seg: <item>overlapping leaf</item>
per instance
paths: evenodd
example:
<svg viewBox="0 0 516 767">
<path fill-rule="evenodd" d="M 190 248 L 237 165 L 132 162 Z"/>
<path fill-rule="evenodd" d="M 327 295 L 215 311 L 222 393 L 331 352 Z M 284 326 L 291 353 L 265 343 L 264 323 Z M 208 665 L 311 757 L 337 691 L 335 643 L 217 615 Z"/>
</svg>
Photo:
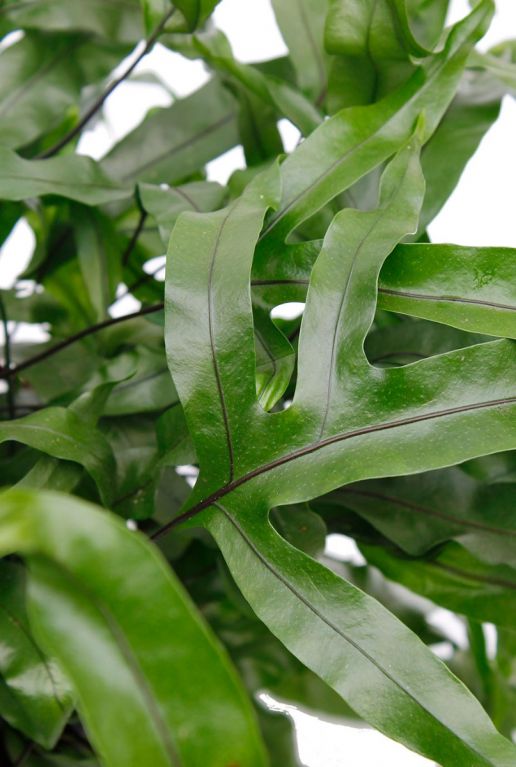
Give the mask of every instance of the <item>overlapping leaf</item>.
<svg viewBox="0 0 516 767">
<path fill-rule="evenodd" d="M 201 168 L 204 164 L 233 147 L 238 142 L 235 101 L 214 79 L 190 96 L 176 102 L 170 107 L 161 109 L 148 116 L 141 124 L 110 151 L 102 163 L 104 171 L 123 182 L 136 180 L 163 183 L 178 183 Z"/>
<path fill-rule="evenodd" d="M 39 29 L 53 31 L 84 31 L 125 42 L 137 42 L 143 35 L 139 0 L 89 0 L 86 4 L 80 0 L 40 0 L 36 3 L 19 2 L 18 0 L 6 0 L 0 11 L 0 29 Z"/>
<path fill-rule="evenodd" d="M 426 60 L 408 81 L 382 100 L 370 106 L 345 108 L 326 121 L 285 161 L 282 171 L 282 197 L 278 209 L 271 216 L 261 238 L 285 240 L 293 229 L 319 210 L 328 202 L 386 159 L 406 141 L 412 132 L 418 115 L 424 111 L 426 119 L 425 141 L 431 136 L 439 123 L 454 94 L 469 52 L 474 43 L 483 33 L 494 9 L 488 0 L 477 5 L 472 13 L 450 31 L 443 50 Z"/>
<path fill-rule="evenodd" d="M 509 248 L 470 247 L 434 244 L 405 244 L 397 246 L 385 262 L 380 273 L 378 303 L 380 308 L 442 323 L 468 331 L 509 338 L 516 338 L 516 250 Z M 312 267 L 320 250 L 320 243 L 314 242 L 269 251 L 254 264 L 252 283 L 256 305 L 274 306 L 280 294 L 292 301 L 304 301 Z"/>
<path fill-rule="evenodd" d="M 255 65 L 238 63 L 221 33 L 204 25 L 216 1 L 125 0 L 21 3 L 11 0 L 0 8 L 0 31 L 23 30 L 22 40 L 6 46 L 0 57 L 9 86 L 0 97 L 0 140 L 20 153 L 2 149 L 0 239 L 4 241 L 22 214 L 36 236 L 36 249 L 22 279 L 36 280 L 3 292 L 4 370 L 9 389 L 0 393 L 1 482 L 19 487 L 0 501 L 0 547 L 28 558 L 31 628 L 19 589 L 13 595 L 26 632 L 22 638 L 9 617 L 10 655 L 2 658 L 6 678 L 0 759 L 17 762 L 28 738 L 52 748 L 68 714 L 55 705 L 39 647 L 58 657 L 78 692 L 85 732 L 103 765 L 177 764 L 263 765 L 267 762 L 248 700 L 220 649 L 152 548 L 111 517 L 69 497 L 46 495 L 47 488 L 97 500 L 150 533 L 162 524 L 164 553 L 228 650 L 251 698 L 264 691 L 318 714 L 361 718 L 447 767 L 510 767 L 515 751 L 497 732 L 474 698 L 425 647 L 447 638 L 424 617 L 430 600 L 468 617 L 470 649 L 450 645 L 450 668 L 464 681 L 505 735 L 513 730 L 514 537 L 515 357 L 515 336 L 514 250 L 429 244 L 426 227 L 443 205 L 514 83 L 514 45 L 510 42 L 482 55 L 473 49 L 492 13 L 492 2 L 481 0 L 465 20 L 443 33 L 448 0 L 289 1 L 272 3 L 290 55 Z M 97 84 L 146 32 L 151 41 L 159 29 L 162 42 L 185 56 L 203 59 L 216 76 L 199 91 L 149 115 L 98 163 L 70 154 L 71 144 L 55 160 L 28 160 L 58 143 L 99 94 Z M 29 744 L 28 764 L 94 762 L 75 717 L 50 755 Z M 299 764 L 289 724 L 255 705 L 271 763 Z M 223 187 L 206 181 L 205 164 L 240 143 L 248 166 Z M 352 567 L 322 553 L 327 532 L 354 536 L 369 564 Z M 279 168 L 272 161 L 284 150 L 276 121 L 285 116 L 307 137 Z M 167 348 L 173 384 L 167 371 L 163 339 L 161 255 L 173 229 L 167 272 Z M 18 337 L 17 322 L 45 323 L 53 341 L 31 346 Z M 307 301 L 302 320 L 271 319 L 271 309 L 287 301 Z M 132 294 L 151 318 L 110 319 Z M 498 657 L 491 661 L 480 620 L 498 624 Z M 200 462 L 200 477 L 190 498 L 188 484 Z M 22 571 L 11 558 L 0 569 Z"/>
<path fill-rule="evenodd" d="M 510 765 L 515 750 L 497 734 L 472 697 L 414 637 L 375 602 L 284 542 L 268 523 L 268 509 L 273 506 L 306 500 L 359 477 L 412 473 L 516 445 L 514 375 L 516 371 L 515 349 L 508 342 L 496 342 L 434 358 L 405 368 L 384 370 L 371 368 L 363 353 L 363 341 L 374 315 L 377 277 L 384 259 L 402 237 L 414 230 L 425 190 L 414 146 L 394 159 L 384 176 L 379 207 L 370 212 L 342 211 L 330 227 L 312 273 L 299 344 L 298 382 L 292 406 L 269 416 L 258 405 L 255 392 L 249 281 L 253 252 L 267 205 L 274 204 L 279 191 L 273 170 L 256 180 L 228 210 L 206 216 L 182 215 L 171 237 L 167 278 L 167 344 L 170 367 L 196 447 L 201 473 L 193 495 L 176 521 L 205 525 L 214 535 L 239 586 L 257 614 L 294 653 L 350 701 L 355 709 L 378 728 L 443 763 Z M 478 366 L 491 370 L 492 382 L 477 379 Z M 489 435 L 481 427 L 489 418 Z M 395 437 L 396 450 L 388 449 Z"/>
<path fill-rule="evenodd" d="M 95 480 L 104 501 L 108 504 L 113 497 L 115 466 L 112 451 L 104 438 L 89 424 L 70 409 L 51 407 L 12 421 L 0 422 L 0 442 L 11 441 L 19 442 L 56 458 L 82 464 Z"/>
<path fill-rule="evenodd" d="M 0 713 L 4 719 L 45 748 L 53 747 L 72 709 L 73 700 L 69 685 L 56 663 L 42 652 L 32 635 L 25 607 L 25 571 L 20 565 L 3 559 L 0 563 L 0 620 L 2 643 L 2 653 L 0 661 Z"/>
<path fill-rule="evenodd" d="M 201 621 L 169 568 L 140 534 L 131 533 L 120 520 L 102 510 L 66 496 L 18 490 L 3 494 L 0 500 L 0 548 L 3 554 L 16 552 L 27 558 L 30 567 L 29 610 L 39 643 L 56 657 L 77 692 L 79 709 L 89 735 L 103 763 L 112 767 L 135 767 L 144 763 L 169 767 L 202 762 L 209 753 L 212 765 L 244 764 L 257 767 L 266 764 L 252 709 L 224 652 Z"/>
<path fill-rule="evenodd" d="M 0 181 L 0 199 L 13 201 L 22 200 L 37 196 L 52 195 L 62 196 L 89 205 L 100 205 L 128 198 L 132 192 L 129 187 L 118 183 L 107 176 L 97 163 L 87 157 L 75 156 L 58 157 L 45 160 L 26 160 L 3 146 L 0 150 L 0 163 L 2 170 Z"/>
</svg>

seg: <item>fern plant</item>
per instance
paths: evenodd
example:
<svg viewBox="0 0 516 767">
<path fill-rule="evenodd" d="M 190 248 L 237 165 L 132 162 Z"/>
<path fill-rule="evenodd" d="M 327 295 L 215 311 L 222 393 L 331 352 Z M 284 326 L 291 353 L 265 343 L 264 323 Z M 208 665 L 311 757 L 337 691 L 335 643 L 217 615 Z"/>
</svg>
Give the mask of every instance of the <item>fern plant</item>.
<svg viewBox="0 0 516 767">
<path fill-rule="evenodd" d="M 514 767 L 516 722 L 516 461 L 516 250 L 431 243 L 427 231 L 516 82 L 513 42 L 481 54 L 475 47 L 494 15 L 492 0 L 480 0 L 455 26 L 445 27 L 448 0 L 272 0 L 289 55 L 254 65 L 240 63 L 210 17 L 217 0 L 6 1 L 0 9 L 0 183 L 2 243 L 21 219 L 32 229 L 36 244 L 30 262 L 13 287 L 0 293 L 3 334 L 0 529 L 0 757 L 6 766 L 165 767 L 301 765 L 290 721 L 264 703 L 268 696 L 337 721 L 366 723 L 444 767 Z M 203 61 L 210 78 L 197 92 L 153 111 L 97 162 L 78 153 L 78 142 L 111 94 L 157 42 L 186 57 Z M 223 186 L 206 179 L 206 163 L 242 144 L 247 164 Z M 431 621 L 435 605 L 452 610 L 467 631 L 468 646 L 460 646 Z M 365 564 L 337 561 L 324 546 L 329 534 L 354 538 Z M 48 341 L 17 341 L 17 324 L 45 325 Z M 286 156 L 279 121 L 292 122 L 303 138 Z M 281 320 L 272 310 L 291 301 L 303 303 L 302 317 Z M 165 286 L 147 264 L 167 250 Z M 137 310 L 120 315 L 116 305 L 124 295 L 140 302 Z M 497 634 L 496 653 L 488 647 L 488 623 Z"/>
</svg>

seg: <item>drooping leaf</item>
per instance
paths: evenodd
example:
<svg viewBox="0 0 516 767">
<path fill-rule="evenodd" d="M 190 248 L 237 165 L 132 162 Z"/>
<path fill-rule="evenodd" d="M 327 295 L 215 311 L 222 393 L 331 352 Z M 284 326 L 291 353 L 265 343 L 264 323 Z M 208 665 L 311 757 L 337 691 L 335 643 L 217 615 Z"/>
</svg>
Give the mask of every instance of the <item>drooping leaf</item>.
<svg viewBox="0 0 516 767">
<path fill-rule="evenodd" d="M 147 762 L 164 766 L 201 763 L 208 752 L 214 765 L 225 767 L 229 764 L 265 765 L 265 758 L 251 707 L 224 652 L 194 610 L 175 577 L 155 549 L 139 534 L 129 532 L 122 521 L 102 510 L 68 496 L 12 490 L 0 499 L 1 552 L 18 552 L 29 562 L 29 615 L 39 643 L 54 654 L 76 690 L 79 710 L 89 735 L 104 765 L 115 767 L 135 767 Z"/>
<path fill-rule="evenodd" d="M 178 101 L 169 107 L 156 110 L 112 149 L 103 160 L 102 166 L 107 173 L 123 182 L 136 181 L 177 184 L 220 154 L 232 148 L 239 141 L 236 120 L 236 106 L 233 98 L 215 79 L 191 95 Z"/>
<path fill-rule="evenodd" d="M 346 486 L 327 497 L 337 511 L 340 504 L 358 513 L 408 554 L 416 557 L 424 555 L 443 542 L 454 539 L 480 559 L 486 562 L 516 566 L 516 518 L 510 505 L 515 489 L 514 483 L 490 483 L 473 478 L 460 468 L 453 468 L 411 476 L 373 480 Z"/>
<path fill-rule="evenodd" d="M 70 409 L 50 407 L 16 420 L 0 422 L 0 442 L 13 441 L 29 446 L 55 458 L 71 461 L 81 464 L 91 475 L 95 481 L 104 502 L 108 503 L 113 496 L 114 488 L 115 467 L 113 455 L 107 442 L 98 431 L 77 415 Z"/>
<path fill-rule="evenodd" d="M 516 570 L 506 565 L 490 565 L 482 562 L 456 543 L 450 543 L 440 550 L 422 559 L 410 559 L 397 556 L 384 548 L 362 545 L 363 550 L 369 562 L 379 568 L 385 576 L 395 581 L 443 606 L 479 621 L 491 622 L 514 629 L 516 625 Z"/>
<path fill-rule="evenodd" d="M 113 303 L 118 285 L 121 280 L 121 263 L 123 251 L 115 230 L 109 218 L 92 209 L 77 206 L 73 211 L 74 230 L 80 267 L 95 313 L 95 320 L 99 322 L 107 318 L 109 306 Z"/>
<path fill-rule="evenodd" d="M 53 195 L 68 198 L 87 205 L 100 205 L 130 197 L 131 192 L 130 188 L 114 181 L 103 172 L 97 163 L 87 157 L 75 156 L 65 156 L 42 160 L 25 160 L 9 149 L 0 147 L 0 163 L 2 170 L 0 181 L 0 199 L 16 201 L 38 196 Z"/>
</svg>

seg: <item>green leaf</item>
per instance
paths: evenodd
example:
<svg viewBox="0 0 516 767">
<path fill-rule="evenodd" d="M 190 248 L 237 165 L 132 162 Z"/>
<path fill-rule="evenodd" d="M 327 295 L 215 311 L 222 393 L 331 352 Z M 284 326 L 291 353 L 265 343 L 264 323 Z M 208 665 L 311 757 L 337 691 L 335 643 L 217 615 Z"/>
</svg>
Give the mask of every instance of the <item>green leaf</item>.
<svg viewBox="0 0 516 767">
<path fill-rule="evenodd" d="M 409 555 L 422 556 L 443 542 L 454 539 L 480 559 L 488 563 L 516 566 L 516 523 L 511 512 L 511 502 L 515 489 L 514 482 L 485 483 L 470 476 L 461 468 L 453 468 L 406 477 L 397 477 L 352 484 L 338 490 L 326 498 L 337 508 L 339 504 L 359 514 Z"/>
<path fill-rule="evenodd" d="M 368 358 L 372 364 L 378 367 L 402 366 L 429 357 L 492 340 L 488 336 L 470 333 L 424 320 L 415 320 L 406 317 L 402 318 L 390 314 L 382 317 L 389 323 L 393 320 L 393 324 L 379 325 L 370 332 L 365 341 L 365 350 Z M 377 319 L 383 315 L 377 313 Z"/>
<path fill-rule="evenodd" d="M 101 170 L 99 165 L 89 158 L 75 155 L 59 157 L 45 160 L 26 160 L 6 148 L 0 147 L 0 164 L 2 168 L 2 174 L 0 178 L 0 199 L 17 201 L 45 195 L 55 195 L 68 198 L 87 205 L 100 205 L 130 197 L 131 189 L 119 184 L 111 179 Z"/>
<path fill-rule="evenodd" d="M 282 714 L 260 707 L 259 712 L 260 723 L 264 738 L 268 748 L 271 758 L 274 759 L 284 767 L 303 767 L 303 763 L 300 760 L 295 737 L 295 730 L 292 722 L 286 714 Z"/>
<path fill-rule="evenodd" d="M 199 212 L 209 212 L 222 207 L 226 194 L 226 189 L 214 182 L 199 181 L 167 189 L 143 183 L 138 185 L 139 196 L 144 210 L 151 214 L 158 224 L 163 243 L 167 246 L 172 229 L 180 213 L 187 210 L 193 210 Z"/>
<path fill-rule="evenodd" d="M 472 248 L 449 245 L 418 245 L 401 245 L 386 262 L 380 275 L 379 306 L 385 309 L 443 323 L 472 332 L 478 332 L 501 337 L 516 338 L 516 250 L 505 248 Z"/>
<path fill-rule="evenodd" d="M 445 607 L 467 615 L 475 620 L 491 622 L 514 629 L 516 625 L 516 569 L 505 565 L 490 565 L 483 563 L 457 544 L 451 542 L 441 550 L 421 560 L 403 558 L 382 548 L 365 545 L 360 546 L 369 562 L 379 568 L 385 576 L 395 581 Z"/>
<path fill-rule="evenodd" d="M 508 248 L 472 247 L 435 244 L 403 244 L 397 246 L 385 262 L 379 275 L 378 308 L 446 324 L 469 332 L 514 339 L 516 331 L 516 250 Z M 272 307 L 286 300 L 304 301 L 311 271 L 320 249 L 320 243 L 314 241 L 310 243 L 268 249 L 258 255 L 253 268 L 253 292 L 256 305 Z M 440 343 L 444 351 L 455 347 L 446 345 L 445 336 L 437 334 L 435 340 Z M 414 337 L 411 351 L 417 351 L 421 345 Z M 398 339 L 402 349 L 403 339 L 400 335 Z M 461 345 L 468 345 L 466 335 Z"/>
<path fill-rule="evenodd" d="M 295 363 L 295 353 L 289 341 L 270 319 L 269 315 L 265 312 L 258 309 L 254 313 L 254 328 L 256 351 L 256 378 L 259 401 L 265 411 L 271 410 L 284 394 L 293 374 Z"/>
<path fill-rule="evenodd" d="M 86 42 L 85 38 L 76 36 L 47 37 L 29 33 L 23 39 L 6 50 L 0 58 L 0 144 L 14 149 L 29 143 L 41 134 L 57 126 L 68 108 L 78 101 L 84 78 L 76 58 L 79 50 Z"/>
<path fill-rule="evenodd" d="M 72 211 L 74 230 L 80 267 L 95 313 L 95 320 L 99 322 L 107 318 L 109 306 L 113 303 L 121 276 L 121 266 L 122 250 L 120 242 L 112 223 L 109 218 L 92 209 L 76 206 Z"/>
<path fill-rule="evenodd" d="M 273 0 L 272 4 L 280 30 L 289 49 L 291 58 L 296 72 L 299 87 L 316 103 L 320 105 L 326 96 L 326 77 L 327 57 L 324 50 L 323 35 L 326 14 L 328 7 L 328 0 Z"/>
<path fill-rule="evenodd" d="M 481 53 L 478 51 L 473 51 L 470 57 L 470 65 L 473 67 L 480 67 L 501 83 L 508 92 L 514 94 L 516 90 L 516 50 L 514 41 L 506 41 L 496 46 L 487 53 Z"/>
<path fill-rule="evenodd" d="M 81 0 L 40 0 L 36 3 L 28 3 L 17 0 L 6 0 L 0 10 L 0 30 L 6 25 L 12 29 L 39 29 L 63 32 L 82 30 L 111 39 L 135 43 L 143 36 L 139 0 L 90 0 L 86 3 Z"/>
<path fill-rule="evenodd" d="M 207 20 L 220 0 L 177 0 L 173 3 L 169 0 L 141 0 L 144 12 L 146 27 L 148 32 L 152 31 L 159 23 L 165 14 L 173 7 L 180 12 L 186 24 L 187 31 L 192 31 Z M 175 21 L 172 17 L 171 22 Z"/>
<path fill-rule="evenodd" d="M 326 49 L 337 57 L 333 59 L 330 77 L 328 101 L 332 111 L 343 107 L 371 103 L 384 96 L 407 79 L 415 69 L 409 55 L 420 58 L 429 55 L 430 51 L 420 46 L 413 36 L 407 14 L 406 2 L 391 0 L 367 0 L 363 3 L 346 0 L 332 0 L 325 30 Z"/>
<path fill-rule="evenodd" d="M 168 372 L 164 351 L 155 351 L 142 347 L 136 349 L 132 359 L 135 365 L 134 374 L 126 380 L 119 382 L 113 389 L 107 402 L 104 412 L 106 416 L 117 416 L 138 413 L 159 411 L 170 406 L 177 401 L 177 395 Z M 117 357 L 118 364 L 121 357 Z M 109 371 L 106 375 L 109 379 Z"/>
<path fill-rule="evenodd" d="M 407 83 L 381 101 L 370 106 L 345 109 L 326 121 L 286 159 L 282 167 L 283 192 L 279 209 L 271 216 L 261 238 L 285 240 L 291 231 L 364 175 L 389 157 L 407 141 L 420 114 L 425 113 L 425 140 L 431 136 L 453 96 L 472 45 L 484 31 L 493 9 L 490 0 L 478 4 L 467 18 L 452 28 L 442 51 L 429 58 L 414 74 Z"/>
<path fill-rule="evenodd" d="M 467 163 L 479 146 L 480 142 L 499 116 L 503 91 L 490 77 L 481 72 L 474 72 L 467 70 L 464 74 L 457 93 L 439 126 L 423 151 L 422 160 L 423 169 L 427 183 L 427 193 L 423 207 L 418 235 L 422 234 L 427 226 L 437 214 L 456 186 Z"/>
<path fill-rule="evenodd" d="M 68 496 L 12 490 L 0 499 L 1 548 L 4 553 L 16 552 L 27 558 L 30 570 L 29 593 L 29 614 L 40 644 L 55 655 L 77 692 L 79 710 L 89 736 L 104 765 L 111 767 L 135 767 L 149 762 L 157 766 L 201 764 L 208 754 L 212 764 L 222 767 L 232 764 L 266 765 L 251 706 L 224 652 L 199 617 L 174 576 L 155 548 L 139 534 L 130 532 L 122 521 L 102 510 Z"/>
<path fill-rule="evenodd" d="M 374 318 L 377 279 L 382 262 L 401 238 L 416 230 L 424 189 L 415 140 L 392 160 L 383 177 L 378 208 L 368 212 L 345 209 L 333 220 L 312 273 L 299 344 L 298 380 L 293 403 L 282 411 L 267 415 L 256 402 L 249 277 L 254 247 L 266 207 L 275 203 L 277 184 L 273 169 L 254 180 L 227 211 L 201 216 L 182 214 L 172 234 L 167 271 L 166 331 L 169 366 L 182 403 L 201 469 L 194 492 L 179 515 L 160 532 L 182 522 L 207 527 L 218 542 L 235 580 L 255 612 L 303 663 L 316 672 L 346 699 L 361 716 L 381 730 L 433 759 L 466 767 L 473 763 L 507 767 L 514 761 L 515 749 L 497 733 L 478 703 L 418 639 L 377 602 L 288 544 L 273 530 L 268 517 L 270 507 L 303 502 L 354 479 L 419 471 L 449 464 L 477 455 L 516 446 L 515 348 L 508 342 L 493 342 L 397 369 L 373 369 L 364 357 L 363 340 Z M 491 374 L 477 377 L 480 366 Z"/>
<path fill-rule="evenodd" d="M 471 0 L 469 16 L 445 30 L 450 0 L 270 0 L 290 54 L 268 61 L 241 63 L 210 18 L 217 0 L 4 0 L 0 5 L 0 215 L 1 273 L 16 249 L 22 272 L 1 296 L 0 403 L 0 476 L 8 492 L 0 502 L 0 571 L 18 573 L 10 611 L 24 620 L 6 625 L 0 644 L 0 763 L 37 767 L 258 766 L 300 763 L 291 722 L 264 709 L 267 698 L 347 725 L 367 722 L 445 767 L 513 767 L 516 696 L 515 637 L 516 338 L 514 249 L 431 244 L 431 225 L 515 85 L 516 42 L 509 40 L 484 53 L 475 49 L 493 14 L 494 0 Z M 111 117 L 133 82 L 166 93 L 172 106 L 154 107 L 97 162 L 81 156 L 84 133 L 110 133 Z M 42 660 L 61 665 L 80 701 L 68 721 L 56 704 Z M 185 99 L 172 71 L 182 55 L 187 66 L 214 76 Z M 436 604 L 453 611 L 468 630 L 468 644 L 434 622 Z M 233 149 L 246 160 L 223 187 L 206 180 L 235 159 Z M 336 543 L 356 543 L 368 558 L 357 566 Z M 41 647 L 29 671 L 18 673 L 20 659 Z M 163 541 L 162 558 L 136 529 Z"/>
<path fill-rule="evenodd" d="M 171 11 L 173 7 L 171 0 L 141 0 L 141 4 L 143 11 L 146 32 L 149 34 L 157 27 L 164 17 L 166 13 Z M 175 5 L 178 9 L 182 3 L 180 3 Z"/>
<path fill-rule="evenodd" d="M 0 713 L 8 723 L 45 748 L 53 748 L 72 710 L 73 701 L 69 685 L 54 661 L 42 652 L 32 635 L 25 607 L 25 572 L 21 565 L 7 560 L 0 560 L 0 629 L 2 640 L 2 650 L 0 662 Z"/>
<path fill-rule="evenodd" d="M 433 48 L 441 36 L 444 25 L 450 4 L 450 0 L 435 0 L 428 2 L 425 0 L 409 0 L 405 3 L 409 12 L 410 23 L 415 35 L 425 46 Z"/>
<path fill-rule="evenodd" d="M 308 504 L 282 507 L 272 510 L 270 517 L 272 523 L 281 536 L 298 549 L 314 557 L 320 554 L 324 551 L 326 535 L 326 527 L 322 518 L 310 509 Z"/>
<path fill-rule="evenodd" d="M 170 107 L 154 110 L 140 125 L 117 144 L 102 161 L 102 167 L 107 173 L 123 182 L 136 181 L 177 184 L 200 169 L 207 163 L 239 142 L 236 118 L 236 102 L 217 80 L 213 80 L 193 94 L 176 102 Z"/>
<path fill-rule="evenodd" d="M 16 420 L 0 422 L 0 442 L 13 441 L 26 445 L 56 458 L 81 464 L 95 480 L 102 498 L 107 503 L 112 499 L 114 491 L 115 464 L 112 452 L 107 442 L 98 431 L 69 409 L 54 407 L 50 407 Z"/>
<path fill-rule="evenodd" d="M 193 37 L 193 50 L 198 53 L 217 71 L 226 76 L 229 82 L 237 85 L 237 93 L 242 90 L 252 102 L 257 100 L 257 106 L 261 104 L 262 112 L 265 104 L 270 108 L 263 114 L 274 124 L 275 120 L 275 113 L 288 119 L 297 127 L 303 135 L 307 135 L 322 123 L 322 115 L 302 93 L 293 88 L 285 81 L 262 72 L 256 67 L 242 64 L 234 59 L 229 43 L 222 33 Z M 278 148 L 273 157 L 282 152 L 282 148 Z"/>
</svg>

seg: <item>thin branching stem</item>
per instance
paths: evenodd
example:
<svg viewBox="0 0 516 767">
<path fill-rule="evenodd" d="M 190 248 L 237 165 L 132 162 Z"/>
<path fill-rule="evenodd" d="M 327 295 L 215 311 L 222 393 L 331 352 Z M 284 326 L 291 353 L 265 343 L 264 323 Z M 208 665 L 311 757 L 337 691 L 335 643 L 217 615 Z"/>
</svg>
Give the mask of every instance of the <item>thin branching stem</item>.
<svg viewBox="0 0 516 767">
<path fill-rule="evenodd" d="M 78 135 L 79 135 L 87 124 L 92 118 L 102 107 L 107 99 L 114 91 L 121 84 L 129 77 L 140 62 L 150 51 L 164 30 L 166 25 L 174 13 L 176 9 L 172 6 L 170 10 L 165 14 L 156 28 L 147 39 L 140 54 L 133 60 L 120 76 L 114 79 L 105 90 L 84 114 L 76 125 L 58 141 L 48 149 L 38 155 L 36 159 L 46 159 L 54 156 L 74 139 Z"/>
<path fill-rule="evenodd" d="M 0 379 L 7 380 L 17 375 L 21 372 L 46 359 L 52 356 L 73 344 L 87 337 L 107 328 L 120 323 L 154 313 L 163 309 L 163 302 L 139 309 L 140 310 L 118 317 L 109 319 L 83 329 L 75 334 L 66 338 L 52 346 L 12 367 L 6 367 L 0 371 Z"/>
<path fill-rule="evenodd" d="M 142 232 L 148 215 L 145 210 L 141 209 L 139 219 L 129 242 L 122 256 L 121 262 L 123 266 L 127 265 L 132 254 L 137 244 L 139 238 Z"/>
</svg>

